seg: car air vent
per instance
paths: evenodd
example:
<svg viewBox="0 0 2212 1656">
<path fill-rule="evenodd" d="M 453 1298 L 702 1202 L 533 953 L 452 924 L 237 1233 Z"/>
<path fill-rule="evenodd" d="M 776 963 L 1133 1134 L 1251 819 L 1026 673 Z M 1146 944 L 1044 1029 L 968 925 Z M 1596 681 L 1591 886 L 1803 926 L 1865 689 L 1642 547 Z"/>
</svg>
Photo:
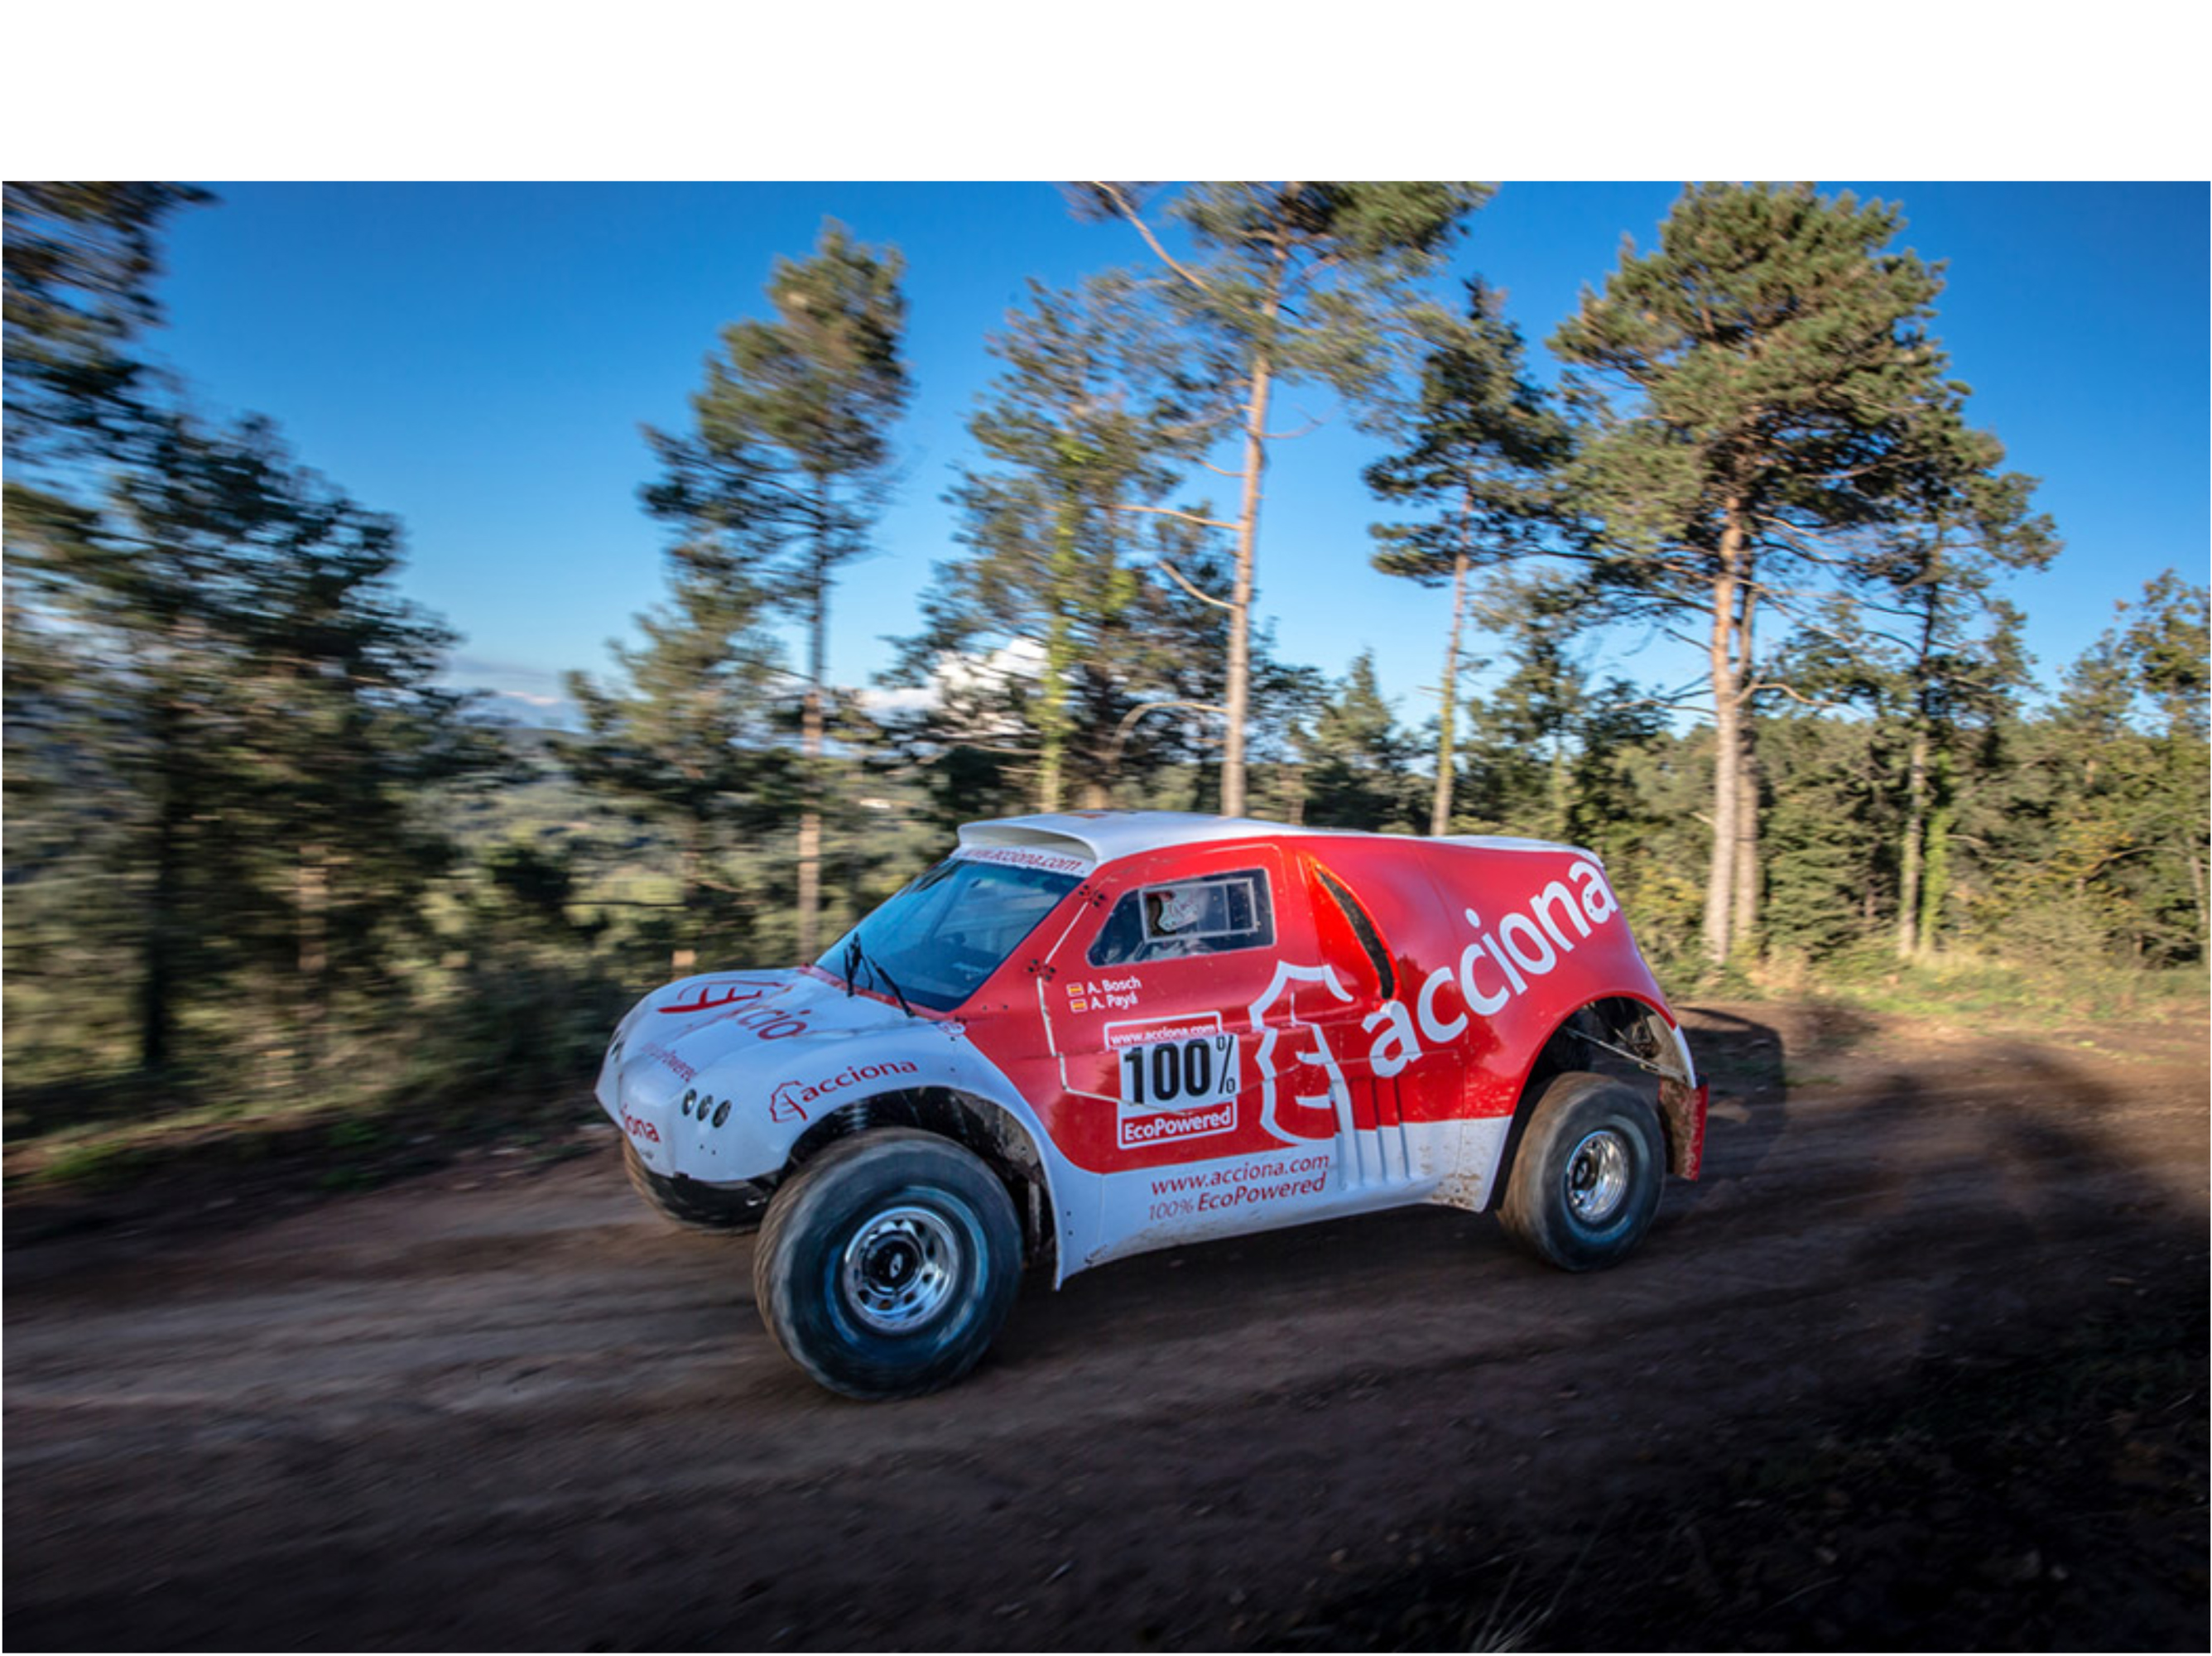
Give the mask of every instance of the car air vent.
<svg viewBox="0 0 2212 1656">
<path fill-rule="evenodd" d="M 1315 869 L 1328 893 L 1340 908 L 1376 971 L 1381 986 L 1380 995 L 1386 1001 L 1395 997 L 1395 971 L 1370 916 L 1348 890 L 1324 868 L 1316 862 Z"/>
</svg>

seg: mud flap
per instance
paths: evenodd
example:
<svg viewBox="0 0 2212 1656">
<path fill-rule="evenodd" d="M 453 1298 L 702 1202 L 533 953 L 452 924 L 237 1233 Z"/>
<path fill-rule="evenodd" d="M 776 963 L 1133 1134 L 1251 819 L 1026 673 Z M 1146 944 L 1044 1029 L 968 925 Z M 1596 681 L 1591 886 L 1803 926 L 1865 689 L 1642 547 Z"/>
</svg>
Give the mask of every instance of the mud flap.
<svg viewBox="0 0 2212 1656">
<path fill-rule="evenodd" d="M 1671 1078 L 1662 1081 L 1659 1099 L 1667 1145 L 1669 1173 L 1694 1181 L 1701 1170 L 1709 1096 L 1709 1083 L 1699 1083 L 1692 1087 Z"/>
</svg>

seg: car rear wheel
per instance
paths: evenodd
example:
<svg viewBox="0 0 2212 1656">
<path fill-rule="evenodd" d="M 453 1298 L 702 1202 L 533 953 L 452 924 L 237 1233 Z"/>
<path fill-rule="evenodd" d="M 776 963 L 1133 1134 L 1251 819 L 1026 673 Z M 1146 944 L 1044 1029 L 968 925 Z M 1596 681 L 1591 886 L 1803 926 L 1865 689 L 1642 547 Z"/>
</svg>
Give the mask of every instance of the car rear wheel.
<svg viewBox="0 0 2212 1656">
<path fill-rule="evenodd" d="M 880 1128 L 835 1143 L 782 1185 L 770 1202 L 754 1256 L 757 1301 L 771 1336 L 793 1361 L 827 1388 L 862 1399 L 917 1395 L 947 1385 L 974 1367 L 1002 1325 L 1019 1283 L 1021 1239 L 1015 1209 L 1005 1185 L 978 1157 L 948 1140 L 915 1129 Z"/>
<path fill-rule="evenodd" d="M 648 1205 L 665 1218 L 687 1228 L 730 1234 L 754 1230 L 762 1224 L 768 1198 L 749 1189 L 734 1190 L 659 1174 L 646 1166 L 632 1144 L 623 1141 L 625 1168 L 630 1184 Z"/>
<path fill-rule="evenodd" d="M 1514 1241 L 1534 1256 L 1565 1270 L 1584 1271 L 1610 1267 L 1632 1251 L 1648 1228 L 1658 1206 L 1666 1163 L 1663 1137 L 1651 1105 L 1621 1081 L 1579 1071 L 1560 1075 L 1547 1087 L 1536 1104 L 1515 1157 L 1501 1207 L 1501 1220 Z"/>
</svg>

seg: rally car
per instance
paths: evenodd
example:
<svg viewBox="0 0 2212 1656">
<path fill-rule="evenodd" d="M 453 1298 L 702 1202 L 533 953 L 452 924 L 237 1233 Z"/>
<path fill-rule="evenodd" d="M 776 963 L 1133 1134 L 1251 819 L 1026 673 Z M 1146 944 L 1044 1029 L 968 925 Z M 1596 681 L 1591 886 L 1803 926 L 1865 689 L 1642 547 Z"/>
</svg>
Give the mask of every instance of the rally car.
<svg viewBox="0 0 2212 1656">
<path fill-rule="evenodd" d="M 753 1275 L 760 1312 L 780 1348 L 821 1385 L 860 1397 L 916 1394 L 953 1381 L 978 1361 L 1007 1315 L 1025 1261 L 1065 1279 L 1103 1262 L 1181 1243 L 1419 1202 L 1500 1211 L 1507 1232 L 1535 1256 L 1571 1271 L 1613 1264 L 1650 1225 L 1666 1173 L 1697 1177 L 1707 1107 L 1686 1039 L 1639 953 L 1597 857 L 1577 848 L 1508 838 L 1402 838 L 1180 813 L 1076 812 L 967 825 L 954 852 L 865 918 L 817 961 L 795 970 L 708 972 L 654 990 L 621 1021 L 600 1073 L 596 1095 L 622 1130 L 631 1178 L 655 1209 L 685 1225 L 758 1232 Z"/>
</svg>

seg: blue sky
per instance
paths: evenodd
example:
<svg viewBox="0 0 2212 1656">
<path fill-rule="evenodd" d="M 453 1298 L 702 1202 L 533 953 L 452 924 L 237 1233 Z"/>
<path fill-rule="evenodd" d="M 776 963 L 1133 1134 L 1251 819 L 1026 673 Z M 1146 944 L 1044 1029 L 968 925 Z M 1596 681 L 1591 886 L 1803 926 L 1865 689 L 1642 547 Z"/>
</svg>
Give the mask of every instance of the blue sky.
<svg viewBox="0 0 2212 1656">
<path fill-rule="evenodd" d="M 651 466 L 639 425 L 683 426 L 702 359 L 725 321 L 758 313 L 772 259 L 809 252 L 825 216 L 906 253 L 915 405 L 897 435 L 902 478 L 872 562 L 853 569 L 832 603 L 831 675 L 863 683 L 890 660 L 884 637 L 911 631 L 932 563 L 956 551 L 943 495 L 969 450 L 963 423 L 994 366 L 982 344 L 1032 276 L 1059 284 L 1143 254 L 1125 228 L 1076 223 L 1050 185 L 216 185 L 221 203 L 173 222 L 157 350 L 211 407 L 275 417 L 307 462 L 408 527 L 407 592 L 463 633 L 455 676 L 496 690 L 552 697 L 562 669 L 606 667 L 606 642 L 661 594 L 660 533 L 635 505 Z M 1823 184 L 1901 204 L 1909 225 L 1901 243 L 1950 265 L 1936 330 L 1973 394 L 1970 416 L 2006 441 L 2009 466 L 2035 474 L 2068 548 L 2051 570 L 2014 583 L 2043 673 L 2051 678 L 2110 624 L 2113 604 L 2168 567 L 2207 576 L 2208 192 L 2203 185 L 1873 184 Z M 1334 419 L 1277 451 L 1261 530 L 1258 613 L 1274 621 L 1279 652 L 1334 673 L 1373 647 L 1384 687 L 1410 721 L 1427 716 L 1444 623 L 1438 596 L 1368 569 L 1366 527 L 1376 514 L 1358 477 L 1376 445 Z M 1498 284 L 1535 345 L 1615 264 L 1624 234 L 1648 247 L 1679 186 L 1507 184 L 1475 218 L 1453 265 Z M 1680 655 L 1619 638 L 1599 667 L 1656 682 L 1686 676 Z M 1317 392 L 1292 390 L 1279 425 L 1332 411 Z"/>
</svg>

